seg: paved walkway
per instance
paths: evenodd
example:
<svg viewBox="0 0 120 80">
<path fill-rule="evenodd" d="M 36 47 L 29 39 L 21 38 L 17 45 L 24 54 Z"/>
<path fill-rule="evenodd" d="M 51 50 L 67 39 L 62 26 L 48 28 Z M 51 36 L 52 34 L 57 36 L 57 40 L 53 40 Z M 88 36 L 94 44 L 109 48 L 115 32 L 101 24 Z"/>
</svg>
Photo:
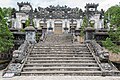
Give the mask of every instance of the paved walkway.
<svg viewBox="0 0 120 80">
<path fill-rule="evenodd" d="M 120 77 L 108 77 L 94 76 L 16 76 L 12 78 L 2 78 L 2 71 L 0 71 L 0 80 L 120 80 Z"/>
</svg>

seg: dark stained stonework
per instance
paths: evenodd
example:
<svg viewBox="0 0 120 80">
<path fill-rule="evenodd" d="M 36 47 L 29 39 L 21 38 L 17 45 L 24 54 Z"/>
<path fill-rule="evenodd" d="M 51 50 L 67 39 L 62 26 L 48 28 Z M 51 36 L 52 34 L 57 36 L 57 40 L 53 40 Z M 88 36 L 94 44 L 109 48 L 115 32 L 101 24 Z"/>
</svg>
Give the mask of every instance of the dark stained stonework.
<svg viewBox="0 0 120 80">
<path fill-rule="evenodd" d="M 73 8 L 67 7 L 66 5 L 64 6 L 59 6 L 61 5 L 54 6 L 50 5 L 50 6 L 45 8 L 39 7 L 38 6 L 38 11 L 36 7 L 35 9 L 34 12 L 31 4 L 27 2 L 28 3 L 24 2 L 20 2 L 22 3 L 17 3 L 17 4 L 19 7 L 19 11 L 17 12 L 23 12 L 29 14 L 32 10 L 33 14 L 32 15 L 36 16 L 38 18 L 45 18 L 46 17 L 48 19 L 58 19 L 56 18 L 63 19 L 69 19 L 74 18 L 75 19 L 79 19 L 82 17 L 79 17 L 83 15 L 83 13 L 82 9 L 77 8 L 79 7 Z M 27 11 L 20 9 L 25 5 L 26 5 L 30 6 L 31 10 L 29 11 L 25 10 Z"/>
</svg>

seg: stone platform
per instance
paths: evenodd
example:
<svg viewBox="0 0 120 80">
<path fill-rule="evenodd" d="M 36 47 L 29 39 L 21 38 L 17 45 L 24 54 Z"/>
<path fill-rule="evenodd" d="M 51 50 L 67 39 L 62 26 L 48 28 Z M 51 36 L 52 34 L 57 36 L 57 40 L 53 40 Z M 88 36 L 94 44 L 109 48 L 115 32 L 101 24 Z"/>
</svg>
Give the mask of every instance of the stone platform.
<svg viewBox="0 0 120 80">
<path fill-rule="evenodd" d="M 2 74 L 1 76 L 2 72 L 1 70 L 0 73 L 0 80 L 120 80 L 120 77 L 108 77 L 94 76 L 16 76 L 12 78 L 2 78 Z"/>
</svg>

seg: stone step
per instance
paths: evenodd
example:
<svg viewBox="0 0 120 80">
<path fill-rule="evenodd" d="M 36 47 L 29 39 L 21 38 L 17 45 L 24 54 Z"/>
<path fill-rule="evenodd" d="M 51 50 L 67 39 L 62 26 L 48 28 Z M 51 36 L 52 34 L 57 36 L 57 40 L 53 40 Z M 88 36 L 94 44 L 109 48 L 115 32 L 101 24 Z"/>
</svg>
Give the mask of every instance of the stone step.
<svg viewBox="0 0 120 80">
<path fill-rule="evenodd" d="M 92 57 L 63 57 L 65 58 L 61 57 L 28 57 L 28 60 L 86 60 L 84 59 L 89 60 L 94 60 L 94 58 Z"/>
<path fill-rule="evenodd" d="M 46 50 L 42 51 L 31 51 L 31 53 L 82 53 L 86 54 L 87 53 L 91 53 L 88 51 L 63 51 L 59 50 L 61 51 L 55 51 Z"/>
<path fill-rule="evenodd" d="M 46 55 L 40 54 L 36 54 L 38 55 L 29 55 L 29 57 L 93 57 L 93 56 L 89 54 L 85 55 L 87 54 L 83 54 L 77 55 L 79 54 L 75 55 L 76 54 L 72 55 L 64 55 L 66 54 L 62 55 L 57 55 L 53 54 L 55 55 L 51 54 L 53 55 L 47 54 L 49 55 L 45 54 Z"/>
<path fill-rule="evenodd" d="M 37 51 L 39 52 L 35 51 L 33 53 L 33 51 L 29 54 L 91 54 L 91 52 L 41 52 Z"/>
<path fill-rule="evenodd" d="M 56 48 L 62 47 L 66 48 L 70 48 L 77 47 L 75 48 L 80 47 L 86 47 L 86 45 L 85 44 L 73 45 L 74 44 L 68 45 L 53 45 L 45 46 L 38 44 L 37 44 L 33 47 L 36 48 L 34 47 L 44 48 L 42 47 L 47 48 L 51 47 Z"/>
<path fill-rule="evenodd" d="M 46 52 L 58 52 L 56 51 L 61 52 L 65 52 L 63 51 L 68 52 L 73 52 L 74 51 L 75 52 L 77 50 L 69 50 L 71 49 L 65 50 L 59 50 L 61 49 L 57 50 L 48 50 L 50 49 L 45 50 L 41 49 L 40 51 L 40 49 L 36 50 L 38 49 L 34 49 L 31 51 L 35 51 Z M 86 51 L 84 52 L 89 52 L 89 50 L 87 49 L 82 49 L 78 51 L 82 52 Z"/>
<path fill-rule="evenodd" d="M 90 53 L 85 53 L 87 54 L 83 53 L 64 53 L 66 54 L 62 53 L 49 53 L 45 52 L 47 53 L 42 52 L 44 53 L 41 52 L 39 53 L 30 53 L 30 56 L 35 55 L 51 55 L 49 56 L 54 55 L 93 55 Z"/>
<path fill-rule="evenodd" d="M 48 75 L 53 76 L 54 75 L 63 76 L 67 75 L 72 76 L 102 76 L 102 72 L 100 71 L 25 71 L 27 72 L 22 72 L 21 75 L 26 76 L 35 76 L 44 75 Z"/>
<path fill-rule="evenodd" d="M 93 54 L 30 54 L 30 56 L 42 56 L 40 57 L 45 56 L 69 56 L 78 57 L 83 55 L 84 56 L 91 56 Z"/>
<path fill-rule="evenodd" d="M 25 64 L 25 67 L 32 67 L 36 66 L 41 67 L 48 67 L 59 66 L 57 67 L 62 66 L 73 66 L 82 67 L 80 66 L 84 67 L 85 66 L 90 67 L 94 67 L 92 66 L 97 67 L 98 67 L 97 63 L 41 63 L 39 64 L 35 63 L 31 63 L 29 64 Z"/>
<path fill-rule="evenodd" d="M 96 61 L 94 60 L 27 60 L 27 63 L 68 63 L 66 62 L 71 63 L 96 63 Z"/>
<path fill-rule="evenodd" d="M 52 47 L 54 46 L 44 47 L 35 47 L 34 45 L 34 49 L 79 49 L 83 48 L 87 49 L 87 47 L 85 46 L 81 46 L 83 47 L 79 46 L 67 47 L 63 46 L 65 47 L 59 47 L 61 46 L 57 47 L 59 46 Z"/>
<path fill-rule="evenodd" d="M 101 69 L 98 67 L 25 67 L 24 66 L 23 71 L 99 71 Z"/>
<path fill-rule="evenodd" d="M 89 52 L 89 50 L 87 49 L 76 49 L 78 50 L 72 49 L 33 49 L 33 51 L 47 51 L 45 52 L 49 51 L 53 52 L 51 51 L 73 51 L 76 52 L 74 51 L 82 52 L 80 51 L 85 51 Z"/>
</svg>

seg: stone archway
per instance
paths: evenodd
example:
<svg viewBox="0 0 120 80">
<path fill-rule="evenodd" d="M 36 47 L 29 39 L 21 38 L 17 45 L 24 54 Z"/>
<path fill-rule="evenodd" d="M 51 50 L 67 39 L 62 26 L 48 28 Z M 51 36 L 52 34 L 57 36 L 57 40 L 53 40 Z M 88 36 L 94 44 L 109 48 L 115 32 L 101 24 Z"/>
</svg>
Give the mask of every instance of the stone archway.
<svg viewBox="0 0 120 80">
<path fill-rule="evenodd" d="M 54 33 L 57 34 L 62 34 L 62 20 L 56 20 L 54 23 Z"/>
</svg>

